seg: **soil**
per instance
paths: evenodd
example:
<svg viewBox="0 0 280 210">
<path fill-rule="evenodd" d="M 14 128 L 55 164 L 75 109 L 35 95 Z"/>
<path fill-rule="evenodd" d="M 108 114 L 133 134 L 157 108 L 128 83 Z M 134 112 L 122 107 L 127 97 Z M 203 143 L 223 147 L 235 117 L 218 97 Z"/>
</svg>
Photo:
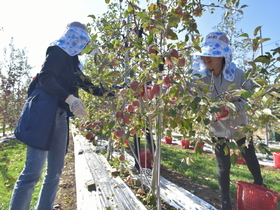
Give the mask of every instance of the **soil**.
<svg viewBox="0 0 280 210">
<path fill-rule="evenodd" d="M 75 169 L 74 152 L 74 144 L 72 139 L 70 139 L 70 145 L 69 143 L 68 153 L 65 159 L 65 167 L 61 179 L 54 207 L 55 210 L 77 210 L 76 197 Z M 220 202 L 221 204 L 219 192 L 212 189 L 206 186 L 198 185 L 200 184 L 195 183 L 187 178 L 187 177 L 180 174 L 175 171 L 173 171 L 168 168 L 161 166 L 161 176 L 174 183 L 178 186 L 183 188 L 209 203 L 216 208 L 221 209 Z M 270 171 L 276 171 L 280 173 L 279 169 L 271 166 L 267 166 L 261 165 L 262 169 Z M 236 199 L 232 198 L 233 209 L 235 209 Z M 205 153 L 207 155 L 213 156 L 213 154 Z M 181 147 L 178 145 L 172 145 L 175 147 Z"/>
</svg>

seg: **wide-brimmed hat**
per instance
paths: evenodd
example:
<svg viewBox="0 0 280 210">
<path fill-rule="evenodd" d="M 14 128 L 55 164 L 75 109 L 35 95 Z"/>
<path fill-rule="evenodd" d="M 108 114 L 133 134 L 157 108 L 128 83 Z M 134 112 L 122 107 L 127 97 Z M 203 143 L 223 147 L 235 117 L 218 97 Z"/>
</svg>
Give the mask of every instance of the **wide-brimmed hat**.
<svg viewBox="0 0 280 210">
<path fill-rule="evenodd" d="M 80 54 L 85 47 L 89 42 L 90 41 L 90 37 L 89 37 L 86 25 L 83 24 L 79 22 L 75 21 L 67 24 L 66 29 L 61 38 L 51 43 L 50 45 L 53 46 L 55 45 L 60 47 L 61 48 L 71 56 L 77 55 Z"/>
<path fill-rule="evenodd" d="M 218 57 L 224 57 L 225 59 L 225 64 L 223 70 L 224 75 L 225 79 L 230 80 L 228 81 L 233 81 L 234 77 L 234 72 L 235 66 L 233 63 L 231 66 L 232 58 L 232 51 L 229 45 L 229 40 L 226 33 L 222 32 L 211 32 L 206 36 L 205 41 L 202 45 L 201 47 L 201 51 L 196 51 L 193 55 L 193 63 L 192 61 L 193 74 L 200 74 L 202 78 L 206 76 L 207 74 L 207 70 L 205 65 L 201 57 L 201 56 Z"/>
</svg>

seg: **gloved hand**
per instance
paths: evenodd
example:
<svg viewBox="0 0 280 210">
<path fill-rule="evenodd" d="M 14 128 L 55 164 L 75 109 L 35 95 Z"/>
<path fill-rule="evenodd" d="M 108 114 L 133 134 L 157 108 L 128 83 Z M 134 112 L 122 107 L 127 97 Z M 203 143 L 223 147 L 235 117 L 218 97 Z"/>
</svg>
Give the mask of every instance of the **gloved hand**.
<svg viewBox="0 0 280 210">
<path fill-rule="evenodd" d="M 216 114 L 216 119 L 219 120 L 227 120 L 229 117 L 229 109 L 227 107 L 223 106 L 222 106 L 218 108 L 222 109 L 221 110 L 221 112 L 217 113 Z"/>
<path fill-rule="evenodd" d="M 70 95 L 69 95 L 65 101 L 68 105 L 69 104 L 70 111 L 73 112 L 74 115 L 80 118 L 83 118 L 87 116 L 87 112 L 85 110 L 86 108 L 80 99 L 75 97 L 76 96 Z"/>
</svg>

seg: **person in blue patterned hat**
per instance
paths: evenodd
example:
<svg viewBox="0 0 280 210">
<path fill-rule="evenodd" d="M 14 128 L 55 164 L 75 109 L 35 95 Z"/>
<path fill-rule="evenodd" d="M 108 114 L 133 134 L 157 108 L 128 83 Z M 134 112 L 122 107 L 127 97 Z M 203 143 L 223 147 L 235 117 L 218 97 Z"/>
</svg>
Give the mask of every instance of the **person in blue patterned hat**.
<svg viewBox="0 0 280 210">
<path fill-rule="evenodd" d="M 245 107 L 246 101 L 240 97 L 230 97 L 225 98 L 225 94 L 229 89 L 229 87 L 236 89 L 245 89 L 252 92 L 252 82 L 245 79 L 244 76 L 244 72 L 235 65 L 232 61 L 232 51 L 229 45 L 229 40 L 227 36 L 224 32 L 212 32 L 207 35 L 204 43 L 201 47 L 201 51 L 194 53 L 192 65 L 194 79 L 200 80 L 209 85 L 210 97 L 222 101 L 227 100 L 236 106 L 234 110 L 226 106 L 220 106 L 221 112 L 217 113 L 213 115 L 210 127 L 210 131 L 215 136 L 211 139 L 215 145 L 215 153 L 218 164 L 217 176 L 222 200 L 222 210 L 232 210 L 230 196 L 230 172 L 231 164 L 229 152 L 225 154 L 225 150 L 229 141 L 236 141 L 239 146 L 244 146 L 244 151 L 242 154 L 251 173 L 254 179 L 254 184 L 263 185 L 263 180 L 252 140 L 249 140 L 249 145 L 245 147 L 246 138 L 244 134 L 236 129 L 239 126 L 248 123 L 248 118 L 245 112 Z"/>
<path fill-rule="evenodd" d="M 41 176 L 46 160 L 47 162 L 47 170 L 35 210 L 52 210 L 64 164 L 64 160 L 67 150 L 69 139 L 69 117 L 74 116 L 79 118 L 83 118 L 87 116 L 86 107 L 78 97 L 78 88 L 81 88 L 93 95 L 101 96 L 107 91 L 101 87 L 93 85 L 90 80 L 82 72 L 82 67 L 78 57 L 90 41 L 86 25 L 79 22 L 72 22 L 67 25 L 65 32 L 59 39 L 51 43 L 47 50 L 45 60 L 40 72 L 31 83 L 28 90 L 28 98 L 24 106 L 14 132 L 17 139 L 23 142 L 27 145 L 27 152 L 25 165 L 15 185 L 10 204 L 10 210 L 29 210 L 34 187 Z M 113 96 L 114 94 L 109 92 L 106 96 Z"/>
</svg>

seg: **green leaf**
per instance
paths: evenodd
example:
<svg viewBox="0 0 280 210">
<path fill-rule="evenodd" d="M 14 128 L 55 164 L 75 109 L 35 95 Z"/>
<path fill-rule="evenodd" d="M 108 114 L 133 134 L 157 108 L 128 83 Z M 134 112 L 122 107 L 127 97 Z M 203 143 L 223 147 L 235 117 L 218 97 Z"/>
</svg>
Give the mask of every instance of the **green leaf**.
<svg viewBox="0 0 280 210">
<path fill-rule="evenodd" d="M 255 28 L 254 32 L 254 36 L 258 36 L 257 35 L 262 26 L 257 26 L 259 27 Z"/>
<path fill-rule="evenodd" d="M 242 92 L 240 96 L 244 98 L 250 98 L 253 94 L 254 93 L 247 92 L 243 92 L 243 94 Z"/>
<path fill-rule="evenodd" d="M 270 93 L 270 94 L 276 97 L 280 98 L 280 93 L 273 91 L 271 92 Z"/>
<path fill-rule="evenodd" d="M 88 17 L 91 17 L 93 19 L 97 18 L 94 16 L 96 15 L 88 15 Z"/>
<path fill-rule="evenodd" d="M 240 8 L 242 9 L 243 8 L 248 7 L 248 5 L 242 5 Z"/>
<path fill-rule="evenodd" d="M 149 19 L 149 17 L 146 13 L 142 12 L 138 12 L 135 14 L 142 18 L 147 19 Z"/>
<path fill-rule="evenodd" d="M 160 34 L 161 31 L 157 28 L 153 28 L 151 31 L 151 33 L 156 34 Z"/>
<path fill-rule="evenodd" d="M 150 45 L 151 45 L 151 44 L 153 41 L 154 34 L 150 31 L 149 35 L 147 37 L 147 44 Z"/>
<path fill-rule="evenodd" d="M 262 55 L 258 57 L 253 61 L 255 62 L 259 62 L 269 65 L 270 63 L 270 58 L 269 57 L 265 55 Z"/>
<path fill-rule="evenodd" d="M 269 38 L 261 38 L 263 39 L 259 39 L 258 42 L 260 44 L 267 41 L 272 40 Z"/>
<path fill-rule="evenodd" d="M 203 120 L 204 124 L 205 125 L 209 125 L 211 121 L 209 121 L 211 120 L 207 118 Z"/>
<path fill-rule="evenodd" d="M 110 72 L 104 76 L 108 77 L 113 77 L 121 75 L 120 74 L 120 72 L 118 71 L 112 71 Z"/>
<path fill-rule="evenodd" d="M 246 33 L 242 33 L 244 34 L 239 35 L 239 37 L 245 37 L 249 38 L 249 35 Z"/>
<path fill-rule="evenodd" d="M 105 3 L 108 4 L 110 3 L 110 0 L 105 0 Z"/>
<path fill-rule="evenodd" d="M 267 80 L 265 79 L 258 79 L 254 81 L 256 82 L 256 83 L 261 86 L 267 85 Z"/>
<path fill-rule="evenodd" d="M 210 113 L 214 113 L 221 112 L 221 110 L 219 108 L 215 107 L 210 107 Z"/>
<path fill-rule="evenodd" d="M 115 125 L 115 121 L 113 120 L 109 122 L 108 125 L 109 130 L 111 130 Z"/>
<path fill-rule="evenodd" d="M 194 101 L 197 103 L 201 102 L 201 97 L 195 97 Z"/>
<path fill-rule="evenodd" d="M 234 142 L 230 142 L 226 144 L 228 145 L 227 146 L 231 149 L 237 149 L 238 147 Z"/>
</svg>

